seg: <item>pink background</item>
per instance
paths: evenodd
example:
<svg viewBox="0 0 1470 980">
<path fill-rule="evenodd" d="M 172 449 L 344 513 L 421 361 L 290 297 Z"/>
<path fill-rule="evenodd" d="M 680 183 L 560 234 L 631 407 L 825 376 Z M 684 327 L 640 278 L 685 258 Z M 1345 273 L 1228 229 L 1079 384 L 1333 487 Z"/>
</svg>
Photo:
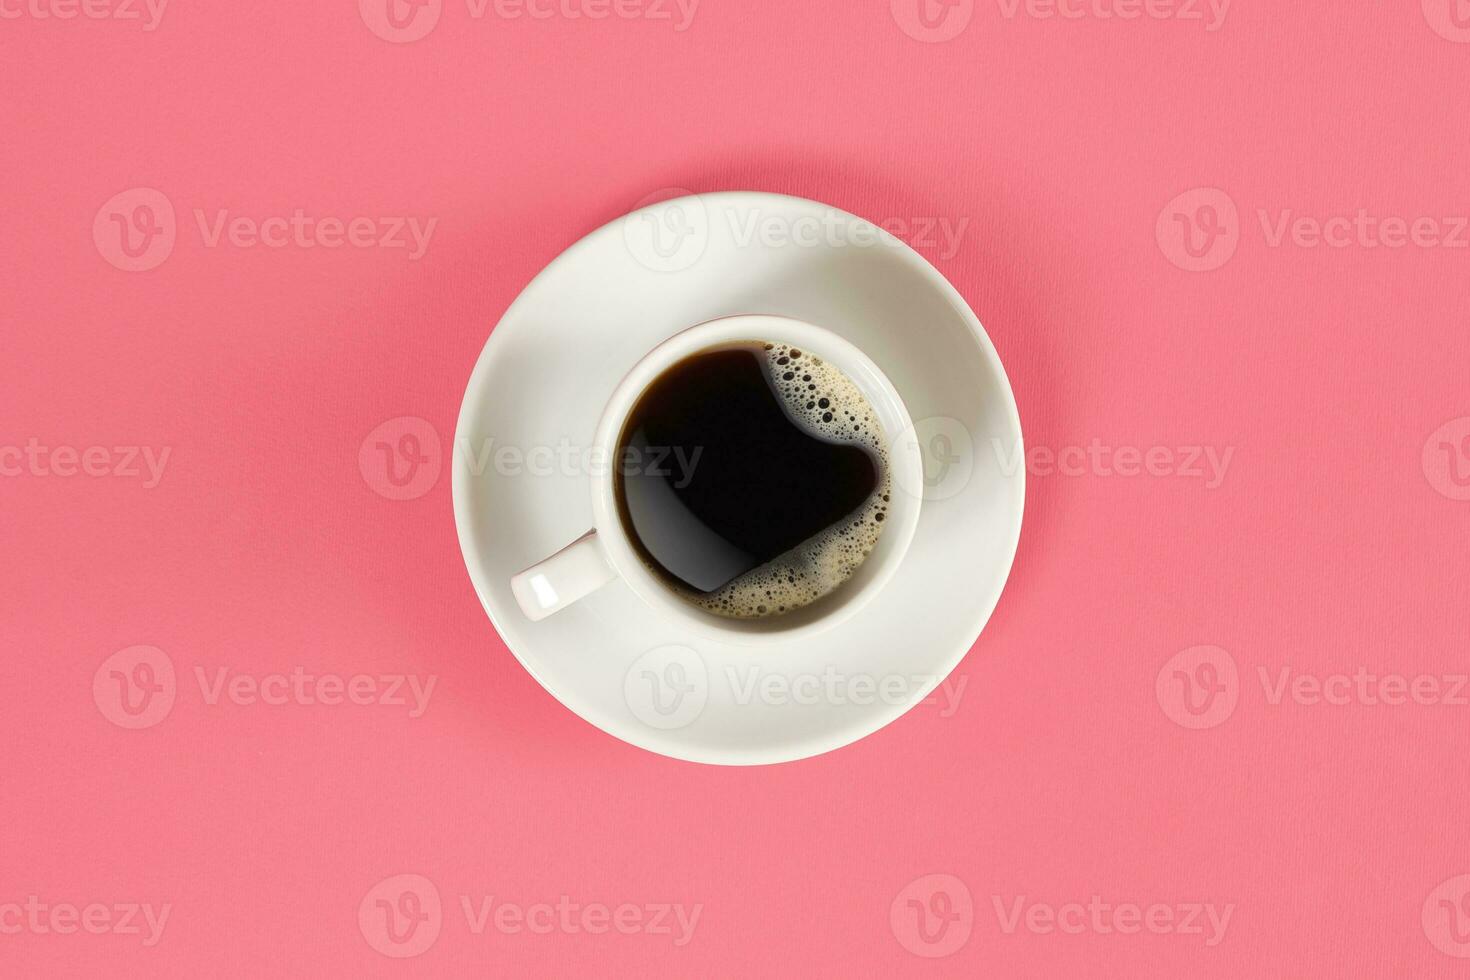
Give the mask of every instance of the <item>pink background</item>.
<svg viewBox="0 0 1470 980">
<path fill-rule="evenodd" d="M 927 10 L 953 38 L 930 44 L 906 0 L 702 0 L 691 20 L 502 17 L 448 0 L 421 41 L 389 44 L 350 3 L 170 4 L 152 32 L 139 21 L 41 18 L 68 0 L 2 0 L 0 26 L 0 467 L 0 655 L 4 656 L 0 814 L 0 972 L 7 975 L 1270 976 L 1464 976 L 1470 973 L 1467 790 L 1470 708 L 1447 696 L 1466 666 L 1470 435 L 1470 254 L 1453 228 L 1470 207 L 1467 4 L 1233 3 L 1215 31 L 1204 20 L 1041 17 L 991 1 Z M 541 690 L 499 641 L 474 596 L 456 548 L 446 469 L 422 497 L 388 500 L 359 469 L 359 446 L 386 419 L 422 417 L 447 448 L 464 383 L 492 325 L 526 282 L 569 243 L 663 187 L 768 189 L 819 199 L 873 219 L 968 221 L 959 249 L 914 242 L 971 302 L 1008 366 L 1030 447 L 1211 447 L 1234 452 L 1222 481 L 1036 465 L 1014 575 L 991 623 L 957 672 L 964 696 L 951 716 L 928 704 L 853 747 L 800 763 L 741 771 L 678 763 L 626 746 L 583 723 Z M 436 217 L 429 249 L 208 246 L 193 211 L 264 217 Z M 675 935 L 472 932 L 459 900 L 532 903 L 702 905 L 690 942 Z M 390 706 L 208 702 L 195 676 L 290 674 L 437 677 L 423 716 Z M 1086 902 L 1234 906 L 1222 942 L 1205 934 L 1005 931 L 994 905 Z M 438 939 L 413 959 L 382 956 L 371 936 L 374 888 L 400 873 L 430 880 L 442 900 Z M 1439 704 L 1272 702 L 1270 685 L 1286 670 L 1323 679 L 1359 671 L 1441 679 Z M 1271 230 L 1286 209 L 1295 215 L 1434 218 L 1437 245 L 1308 247 Z M 177 213 L 173 251 L 148 271 L 126 271 L 102 205 L 130 213 L 157 189 Z M 5 451 L 53 447 L 170 450 L 162 477 L 60 475 Z M 22 922 L 30 895 L 48 906 L 171 904 L 161 938 Z M 175 673 L 174 699 L 130 731 L 103 661 L 142 644 L 110 665 Z M 1210 205 L 1226 232 L 1193 272 L 1177 232 Z M 1194 716 L 1175 681 L 1212 678 L 1225 705 Z M 913 897 L 959 930 L 929 944 L 906 902 Z"/>
</svg>

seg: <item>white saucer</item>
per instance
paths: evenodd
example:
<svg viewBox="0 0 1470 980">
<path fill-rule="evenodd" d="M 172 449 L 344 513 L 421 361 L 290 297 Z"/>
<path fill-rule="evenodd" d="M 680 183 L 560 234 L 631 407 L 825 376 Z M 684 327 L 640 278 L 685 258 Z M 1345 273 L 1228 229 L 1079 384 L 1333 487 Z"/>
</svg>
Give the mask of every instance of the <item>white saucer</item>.
<svg viewBox="0 0 1470 980">
<path fill-rule="evenodd" d="M 970 307 L 937 270 L 901 242 L 843 211 L 803 199 L 754 192 L 726 192 L 666 200 L 608 224 L 571 246 L 528 285 L 493 331 L 470 378 L 455 436 L 453 494 L 460 543 L 474 587 L 503 640 L 537 681 L 571 710 L 615 737 L 666 756 L 707 763 L 762 764 L 800 759 L 843 746 L 877 730 L 929 694 L 966 654 L 997 604 L 1018 544 L 1024 496 L 1023 450 L 1016 404 L 999 358 Z M 651 348 L 691 324 L 741 312 L 781 314 L 824 326 L 855 344 L 881 366 L 903 398 L 926 453 L 925 497 L 915 538 L 891 582 L 852 618 L 800 642 L 761 647 L 724 644 L 682 632 L 617 581 L 540 623 L 525 619 L 510 591 L 511 576 L 569 543 L 592 525 L 590 482 L 573 453 L 590 445 L 602 409 L 623 375 Z"/>
</svg>

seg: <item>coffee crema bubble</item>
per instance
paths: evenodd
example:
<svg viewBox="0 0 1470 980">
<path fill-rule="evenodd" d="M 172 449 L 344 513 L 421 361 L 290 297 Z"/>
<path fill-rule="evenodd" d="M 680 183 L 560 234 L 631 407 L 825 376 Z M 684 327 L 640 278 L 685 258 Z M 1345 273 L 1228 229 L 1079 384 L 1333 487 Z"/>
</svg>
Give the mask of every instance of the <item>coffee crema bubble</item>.
<svg viewBox="0 0 1470 980">
<path fill-rule="evenodd" d="M 714 614 L 743 620 L 779 616 L 807 606 L 836 590 L 855 573 L 880 540 L 891 496 L 887 446 L 875 411 L 856 384 L 834 365 L 789 344 L 748 340 L 696 353 L 667 368 L 641 395 L 624 427 L 619 449 L 649 460 L 660 453 L 691 462 L 686 472 L 649 467 L 616 475 L 618 506 L 626 530 L 647 566 L 685 600 Z"/>
</svg>

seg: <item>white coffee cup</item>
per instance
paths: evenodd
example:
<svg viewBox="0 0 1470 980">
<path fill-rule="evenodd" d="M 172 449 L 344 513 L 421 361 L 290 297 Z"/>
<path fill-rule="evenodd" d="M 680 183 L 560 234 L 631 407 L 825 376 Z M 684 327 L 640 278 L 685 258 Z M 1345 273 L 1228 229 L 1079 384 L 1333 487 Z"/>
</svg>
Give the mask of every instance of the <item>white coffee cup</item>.
<svg viewBox="0 0 1470 980">
<path fill-rule="evenodd" d="M 720 318 L 687 328 L 655 347 L 630 370 L 614 391 L 597 426 L 590 457 L 599 461 L 590 475 L 594 526 L 566 547 L 512 577 L 512 592 L 522 612 L 533 621 L 542 620 L 620 577 L 643 602 L 700 633 L 735 642 L 788 641 L 801 634 L 828 628 L 857 612 L 892 576 L 911 542 L 918 522 L 922 498 L 904 489 L 923 486 L 923 460 L 907 410 L 895 389 L 875 363 L 850 343 L 826 329 L 791 318 L 769 315 L 745 315 Z M 743 341 L 786 343 L 833 364 L 855 384 L 871 404 L 887 443 L 892 489 L 884 529 L 871 553 L 845 583 L 812 604 L 779 616 L 740 620 L 710 613 L 679 597 L 643 563 L 620 519 L 614 484 L 619 442 L 627 417 L 646 388 L 669 367 L 689 355 Z"/>
</svg>

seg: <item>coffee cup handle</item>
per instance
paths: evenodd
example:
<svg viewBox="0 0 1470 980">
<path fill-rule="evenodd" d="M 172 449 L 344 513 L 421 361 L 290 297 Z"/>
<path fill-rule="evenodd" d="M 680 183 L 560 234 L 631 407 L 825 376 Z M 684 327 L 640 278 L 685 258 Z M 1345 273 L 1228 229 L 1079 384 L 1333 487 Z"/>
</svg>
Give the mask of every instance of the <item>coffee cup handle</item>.
<svg viewBox="0 0 1470 980">
<path fill-rule="evenodd" d="M 532 621 L 541 621 L 611 581 L 618 576 L 605 556 L 602 545 L 596 540 L 597 532 L 593 529 L 551 556 L 513 576 L 511 580 L 512 592 L 522 612 Z"/>
</svg>

